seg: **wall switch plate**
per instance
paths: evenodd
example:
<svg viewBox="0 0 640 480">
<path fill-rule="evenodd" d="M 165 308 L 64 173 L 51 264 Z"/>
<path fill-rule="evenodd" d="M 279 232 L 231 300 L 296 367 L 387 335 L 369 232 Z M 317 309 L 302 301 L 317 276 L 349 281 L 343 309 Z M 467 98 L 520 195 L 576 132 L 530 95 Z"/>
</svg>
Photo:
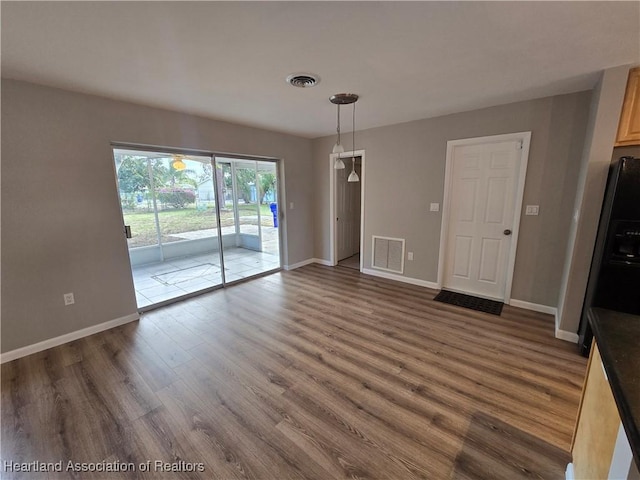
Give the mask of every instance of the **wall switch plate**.
<svg viewBox="0 0 640 480">
<path fill-rule="evenodd" d="M 430 206 L 430 211 L 433 212 L 438 212 L 440 208 L 440 207 L 439 203 L 431 203 Z"/>
<path fill-rule="evenodd" d="M 64 301 L 64 305 L 66 306 L 74 304 L 75 302 L 73 293 L 65 293 L 67 294 L 63 294 Z"/>
<path fill-rule="evenodd" d="M 413 261 L 414 259 L 414 253 L 412 252 L 408 252 L 407 254 L 407 258 L 409 261 Z"/>
<path fill-rule="evenodd" d="M 525 215 L 531 215 L 535 216 L 539 215 L 539 206 L 537 205 L 528 205 L 526 206 Z"/>
<path fill-rule="evenodd" d="M 293 210 L 294 208 L 294 202 L 290 202 L 290 209 Z"/>
</svg>

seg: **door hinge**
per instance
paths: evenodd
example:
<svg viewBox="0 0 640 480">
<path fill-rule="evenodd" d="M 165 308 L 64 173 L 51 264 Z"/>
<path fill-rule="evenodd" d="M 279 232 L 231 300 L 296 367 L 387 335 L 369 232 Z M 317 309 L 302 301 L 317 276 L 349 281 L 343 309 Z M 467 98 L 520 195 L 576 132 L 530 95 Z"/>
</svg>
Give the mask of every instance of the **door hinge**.
<svg viewBox="0 0 640 480">
<path fill-rule="evenodd" d="M 517 145 L 517 149 L 520 150 L 524 149 L 523 148 L 523 141 L 521 140 L 519 140 Z"/>
</svg>

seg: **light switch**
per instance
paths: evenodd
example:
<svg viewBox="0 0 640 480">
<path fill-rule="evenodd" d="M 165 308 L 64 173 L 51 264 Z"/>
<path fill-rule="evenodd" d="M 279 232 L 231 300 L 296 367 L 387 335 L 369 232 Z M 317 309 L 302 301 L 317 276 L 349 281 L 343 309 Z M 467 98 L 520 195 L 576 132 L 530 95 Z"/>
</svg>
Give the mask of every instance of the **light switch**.
<svg viewBox="0 0 640 480">
<path fill-rule="evenodd" d="M 294 208 L 294 202 L 290 202 L 290 209 L 293 210 Z"/>
<path fill-rule="evenodd" d="M 536 216 L 539 214 L 539 206 L 537 205 L 528 205 L 526 206 L 525 215 L 529 215 Z"/>
<path fill-rule="evenodd" d="M 440 207 L 439 203 L 431 203 L 430 206 L 430 211 L 433 212 L 438 212 Z"/>
<path fill-rule="evenodd" d="M 408 251 L 407 258 L 409 261 L 413 261 L 414 260 L 414 256 L 413 252 L 409 252 Z"/>
</svg>

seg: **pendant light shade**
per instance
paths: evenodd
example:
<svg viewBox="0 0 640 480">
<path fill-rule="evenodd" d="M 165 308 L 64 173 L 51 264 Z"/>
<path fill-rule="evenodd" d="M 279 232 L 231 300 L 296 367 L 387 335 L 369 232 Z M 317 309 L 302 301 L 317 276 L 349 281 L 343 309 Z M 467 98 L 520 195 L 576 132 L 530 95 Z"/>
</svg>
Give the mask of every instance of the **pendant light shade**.
<svg viewBox="0 0 640 480">
<path fill-rule="evenodd" d="M 185 155 L 173 155 L 173 160 L 171 164 L 174 169 L 178 171 L 184 170 L 186 169 L 186 165 L 183 160 L 184 156 Z"/>
<path fill-rule="evenodd" d="M 334 165 L 334 169 L 338 170 L 341 169 L 345 169 L 345 164 L 343 160 L 338 156 L 335 160 Z"/>
<path fill-rule="evenodd" d="M 355 158 L 353 159 L 353 163 L 354 167 L 352 169 L 351 173 L 349 174 L 348 181 L 353 183 L 355 182 L 359 182 L 359 177 L 355 171 Z"/>
</svg>

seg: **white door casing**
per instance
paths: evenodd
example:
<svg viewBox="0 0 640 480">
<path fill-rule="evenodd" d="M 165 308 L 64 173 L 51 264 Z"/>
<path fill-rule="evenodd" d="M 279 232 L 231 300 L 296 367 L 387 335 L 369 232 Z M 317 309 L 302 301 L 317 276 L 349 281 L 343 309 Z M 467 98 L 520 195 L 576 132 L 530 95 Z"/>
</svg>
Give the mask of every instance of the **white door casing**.
<svg viewBox="0 0 640 480">
<path fill-rule="evenodd" d="M 361 202 L 362 194 L 362 160 L 357 157 L 356 162 L 355 169 L 361 181 L 359 182 L 351 183 L 354 187 L 352 191 L 352 198 L 354 217 L 354 222 L 352 230 L 352 254 L 361 253 L 360 247 L 361 233 L 361 221 L 360 216 L 362 213 L 362 206 Z"/>
<path fill-rule="evenodd" d="M 350 256 L 351 246 L 350 244 L 352 223 L 351 218 L 351 204 L 350 206 L 351 195 L 349 194 L 350 186 L 347 181 L 347 169 L 336 170 L 336 218 L 337 240 L 337 260 L 339 261 Z"/>
<path fill-rule="evenodd" d="M 359 221 L 360 223 L 359 228 L 353 228 L 353 237 L 359 244 L 359 249 L 353 252 L 360 251 L 360 272 L 363 268 L 364 258 L 364 247 L 365 213 L 366 172 L 365 163 L 365 150 L 354 150 L 356 151 L 345 152 L 340 155 L 344 160 L 346 168 L 343 171 L 347 177 L 351 170 L 351 157 L 354 156 L 360 159 L 360 164 L 355 166 L 360 178 L 359 187 L 359 197 L 355 207 L 360 210 Z M 330 182 L 329 188 L 330 192 L 329 213 L 329 236 L 330 240 L 329 245 L 330 248 L 328 264 L 335 266 L 338 262 L 338 230 L 337 226 L 338 210 L 338 175 L 342 170 L 334 170 L 334 164 L 337 154 L 330 154 L 328 166 L 330 174 L 329 176 Z"/>
<path fill-rule="evenodd" d="M 351 163 L 350 159 L 345 159 L 345 163 L 349 166 L 347 168 L 336 171 L 336 200 L 337 258 L 338 261 L 348 258 L 360 251 L 360 182 L 348 182 L 347 179 L 351 171 Z M 356 172 L 360 175 L 361 169 L 359 163 L 356 166 Z"/>
<path fill-rule="evenodd" d="M 516 247 L 530 139 L 530 132 L 448 142 L 443 215 L 438 282 L 439 286 L 446 289 L 508 302 L 510 298 Z"/>
</svg>

